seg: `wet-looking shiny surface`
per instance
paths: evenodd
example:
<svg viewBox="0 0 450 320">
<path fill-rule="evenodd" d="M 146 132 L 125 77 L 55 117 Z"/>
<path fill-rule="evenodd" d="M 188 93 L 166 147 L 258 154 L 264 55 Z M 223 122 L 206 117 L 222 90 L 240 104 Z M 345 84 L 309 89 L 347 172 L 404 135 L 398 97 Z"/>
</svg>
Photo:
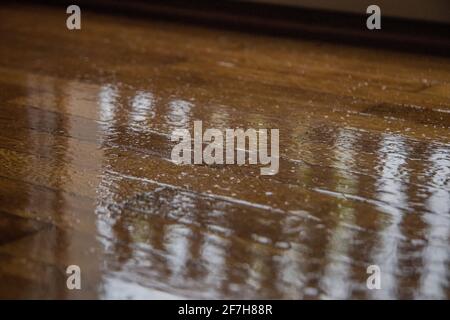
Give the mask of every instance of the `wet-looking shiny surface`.
<svg viewBox="0 0 450 320">
<path fill-rule="evenodd" d="M 302 40 L 269 37 L 163 22 L 139 20 L 82 12 L 82 31 L 70 32 L 65 28 L 66 13 L 55 8 L 4 7 L 0 8 L 0 298 L 411 298 L 450 298 L 450 59 Z M 280 172 L 274 176 L 260 176 L 256 166 L 178 166 L 170 161 L 170 133 L 177 128 L 192 128 L 194 120 L 201 120 L 207 128 L 280 128 Z M 82 291 L 66 289 L 66 266 L 78 264 L 82 271 Z M 367 266 L 374 264 L 381 266 L 381 290 L 366 289 Z"/>
</svg>

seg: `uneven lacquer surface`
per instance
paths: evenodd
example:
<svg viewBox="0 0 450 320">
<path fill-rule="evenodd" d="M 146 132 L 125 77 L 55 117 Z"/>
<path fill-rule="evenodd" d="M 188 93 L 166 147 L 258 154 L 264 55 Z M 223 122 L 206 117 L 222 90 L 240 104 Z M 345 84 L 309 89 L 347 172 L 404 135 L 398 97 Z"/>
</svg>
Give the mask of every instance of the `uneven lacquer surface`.
<svg viewBox="0 0 450 320">
<path fill-rule="evenodd" d="M 68 31 L 65 27 L 66 11 L 41 7 L 1 7 L 0 14 L 0 298 L 419 298 L 450 298 L 450 59 L 421 55 L 339 45 L 297 39 L 277 38 L 150 20 L 140 20 L 82 12 L 82 31 Z M 258 166 L 179 166 L 170 161 L 172 129 L 193 127 L 193 120 L 202 120 L 204 128 L 280 128 L 280 172 L 273 176 L 260 176 Z M 82 291 L 66 289 L 66 266 L 78 264 L 82 271 Z M 381 267 L 381 290 L 366 289 L 366 268 L 373 263 Z"/>
</svg>

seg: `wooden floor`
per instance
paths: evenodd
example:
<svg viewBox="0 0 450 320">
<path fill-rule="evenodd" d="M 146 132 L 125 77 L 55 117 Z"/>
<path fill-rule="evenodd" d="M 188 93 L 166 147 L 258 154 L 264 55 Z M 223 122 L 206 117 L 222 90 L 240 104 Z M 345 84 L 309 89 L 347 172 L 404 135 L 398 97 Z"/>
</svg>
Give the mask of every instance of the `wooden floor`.
<svg viewBox="0 0 450 320">
<path fill-rule="evenodd" d="M 47 7 L 2 6 L 0 16 L 0 298 L 377 298 L 450 298 L 450 58 L 242 33 L 173 23 L 82 12 L 82 31 L 68 31 L 65 27 L 66 11 Z M 256 166 L 179 166 L 170 161 L 172 131 L 177 128 L 192 128 L 194 120 L 202 120 L 205 128 L 280 128 L 280 172 L 273 176 L 261 176 Z M 79 264 L 82 274 L 82 290 L 66 289 L 66 266 Z M 367 266 L 380 265 L 382 290 L 367 290 Z"/>
</svg>

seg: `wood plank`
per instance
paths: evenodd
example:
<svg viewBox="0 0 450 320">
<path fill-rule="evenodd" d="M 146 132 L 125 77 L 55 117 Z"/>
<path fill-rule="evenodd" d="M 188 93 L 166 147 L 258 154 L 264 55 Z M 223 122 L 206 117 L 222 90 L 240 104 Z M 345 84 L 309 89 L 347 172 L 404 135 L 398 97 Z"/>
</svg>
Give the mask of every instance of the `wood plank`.
<svg viewBox="0 0 450 320">
<path fill-rule="evenodd" d="M 0 206 L 0 298 L 284 298 L 449 298 L 450 176 L 450 59 L 446 57 L 338 44 L 303 38 L 284 38 L 157 20 L 140 19 L 83 11 L 83 30 L 69 33 L 64 27 L 65 12 L 46 6 L 11 5 L 0 8 Z M 169 137 L 176 128 L 193 129 L 193 121 L 202 119 L 204 128 L 280 128 L 280 171 L 274 176 L 261 176 L 257 165 L 175 165 L 169 157 L 175 144 Z M 83 270 L 84 289 L 76 293 L 65 288 L 65 267 L 77 263 Z M 366 289 L 366 267 L 371 264 L 380 264 L 384 274 L 383 290 L 375 292 Z"/>
</svg>

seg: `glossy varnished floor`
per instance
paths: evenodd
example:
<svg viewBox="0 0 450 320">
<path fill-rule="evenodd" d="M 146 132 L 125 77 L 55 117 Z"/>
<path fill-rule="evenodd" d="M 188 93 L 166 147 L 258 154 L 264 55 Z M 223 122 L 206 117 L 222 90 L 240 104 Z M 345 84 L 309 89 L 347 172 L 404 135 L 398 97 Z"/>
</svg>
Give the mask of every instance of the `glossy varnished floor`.
<svg viewBox="0 0 450 320">
<path fill-rule="evenodd" d="M 82 12 L 82 30 L 70 32 L 65 28 L 66 12 L 52 7 L 2 7 L 0 11 L 0 298 L 414 298 L 450 298 L 450 59 L 302 40 L 267 37 L 158 21 L 132 19 Z M 276 176 L 260 176 L 256 166 L 178 166 L 169 161 L 171 149 L 170 134 L 175 128 L 192 128 L 194 120 L 202 120 L 205 128 L 280 128 L 281 171 Z M 66 266 L 78 264 L 82 271 L 82 291 L 66 290 Z M 382 290 L 366 289 L 367 265 L 378 264 L 382 272 Z"/>
</svg>

